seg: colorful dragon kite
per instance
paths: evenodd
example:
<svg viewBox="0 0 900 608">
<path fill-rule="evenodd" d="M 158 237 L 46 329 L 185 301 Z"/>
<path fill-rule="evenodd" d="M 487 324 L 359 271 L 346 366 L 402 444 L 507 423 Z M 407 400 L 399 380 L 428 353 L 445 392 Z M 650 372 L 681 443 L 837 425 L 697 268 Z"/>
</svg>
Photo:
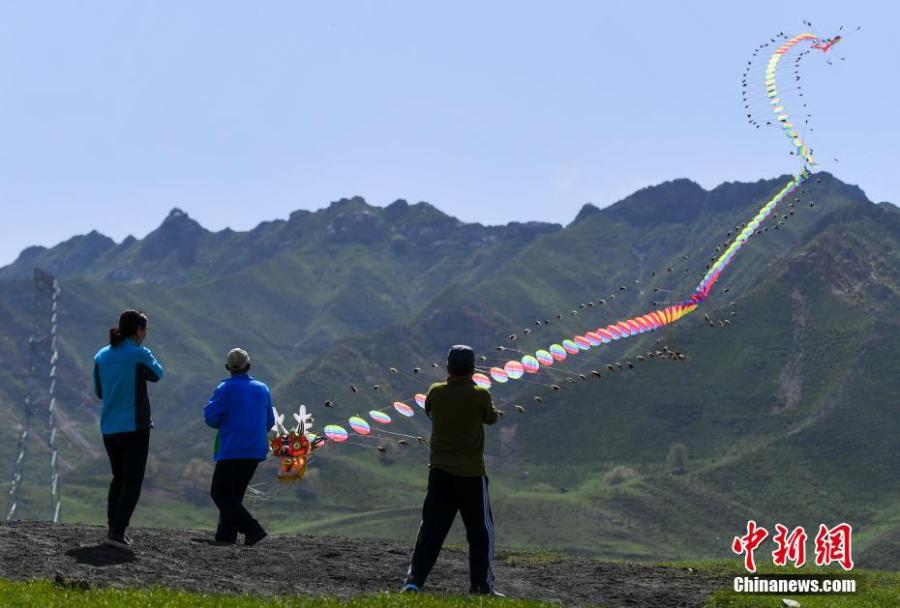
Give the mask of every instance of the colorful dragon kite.
<svg viewBox="0 0 900 608">
<path fill-rule="evenodd" d="M 779 93 L 777 76 L 779 68 L 788 54 L 800 52 L 794 63 L 797 70 L 801 56 L 815 49 L 826 53 L 841 40 L 840 36 L 823 40 L 812 33 L 803 33 L 790 38 L 784 35 L 772 40 L 773 45 L 782 40 L 765 62 L 763 78 L 765 103 L 776 119 L 768 124 L 776 124 L 793 145 L 792 153 L 802 160 L 802 169 L 778 191 L 737 234 L 721 255 L 709 267 L 705 275 L 688 298 L 680 302 L 602 327 L 592 328 L 584 333 L 519 358 L 507 361 L 502 367 L 492 367 L 473 374 L 473 380 L 480 386 L 488 388 L 494 383 L 505 383 L 538 373 L 542 366 L 548 367 L 578 353 L 671 324 L 697 309 L 709 296 L 714 286 L 735 255 L 754 234 L 759 233 L 761 225 L 781 201 L 788 197 L 806 181 L 816 166 L 811 150 L 805 143 L 787 113 Z M 410 403 L 424 409 L 426 396 L 420 393 L 404 402 L 397 401 L 382 409 L 369 412 L 369 417 L 377 426 L 391 423 L 391 416 L 386 412 L 392 408 L 401 416 L 412 417 L 415 412 Z M 280 474 L 283 479 L 303 477 L 300 469 L 305 470 L 305 460 L 301 467 L 289 459 L 289 455 L 284 445 L 290 441 L 289 434 L 282 428 L 279 434 L 284 440 L 275 440 L 273 444 L 286 459 Z M 351 435 L 344 427 L 334 424 L 324 426 L 323 432 L 330 442 L 344 443 Z M 353 435 L 368 436 L 374 431 L 372 425 L 359 415 L 348 419 Z M 300 459 L 306 459 L 308 449 L 298 452 Z M 768 43 L 759 47 L 755 56 L 763 49 L 770 47 Z M 292 465 L 297 469 L 297 476 L 290 474 Z M 319 444 L 315 436 L 310 434 L 314 446 Z M 404 437 L 414 436 L 392 433 Z M 304 425 L 300 424 L 300 435 Z"/>
</svg>

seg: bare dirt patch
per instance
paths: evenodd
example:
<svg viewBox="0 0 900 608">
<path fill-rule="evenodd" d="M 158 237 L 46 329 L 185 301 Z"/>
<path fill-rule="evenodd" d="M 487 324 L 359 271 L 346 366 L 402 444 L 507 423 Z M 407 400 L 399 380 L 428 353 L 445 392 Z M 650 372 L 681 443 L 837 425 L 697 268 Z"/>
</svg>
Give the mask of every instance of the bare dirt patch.
<svg viewBox="0 0 900 608">
<path fill-rule="evenodd" d="M 135 587 L 158 585 L 200 592 L 235 593 L 269 596 L 348 596 L 385 590 L 397 590 L 407 567 L 411 546 L 390 541 L 298 535 L 272 535 L 253 548 L 213 546 L 209 532 L 182 530 L 136 529 L 134 554 L 100 546 L 105 530 L 95 527 L 51 524 L 42 522 L 0 523 L 0 577 L 19 580 L 61 578 L 90 586 Z M 701 606 L 712 592 L 728 584 L 726 579 L 679 569 L 632 564 L 603 562 L 589 558 L 500 553 L 495 564 L 497 588 L 512 597 L 548 601 L 568 606 L 602 605 L 612 607 L 681 608 Z M 430 592 L 462 594 L 468 591 L 468 560 L 464 550 L 445 549 L 426 587 Z"/>
</svg>

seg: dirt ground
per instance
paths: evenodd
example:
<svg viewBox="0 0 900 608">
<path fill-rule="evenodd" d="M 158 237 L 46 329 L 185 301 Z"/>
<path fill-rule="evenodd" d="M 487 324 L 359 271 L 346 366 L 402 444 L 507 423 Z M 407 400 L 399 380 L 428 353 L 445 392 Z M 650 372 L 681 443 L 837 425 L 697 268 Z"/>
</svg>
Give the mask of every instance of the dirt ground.
<svg viewBox="0 0 900 608">
<path fill-rule="evenodd" d="M 54 578 L 60 575 L 72 583 L 95 586 L 140 587 L 155 584 L 195 591 L 290 596 L 328 595 L 345 597 L 368 592 L 398 589 L 407 567 L 411 546 L 388 541 L 296 535 L 273 535 L 252 549 L 238 546 L 221 547 L 211 544 L 211 533 L 185 530 L 133 529 L 135 544 L 134 554 L 100 546 L 105 530 L 95 527 L 50 524 L 43 522 L 0 523 L 0 577 L 10 579 Z M 521 554 L 500 553 L 495 561 L 496 588 L 512 597 L 548 601 L 568 606 L 592 606 L 660 608 L 700 607 L 711 592 L 728 584 L 726 580 L 683 570 L 631 564 L 603 562 L 588 558 L 533 559 Z M 443 551 L 426 587 L 429 592 L 462 594 L 468 591 L 468 565 L 466 552 L 452 549 Z"/>
</svg>

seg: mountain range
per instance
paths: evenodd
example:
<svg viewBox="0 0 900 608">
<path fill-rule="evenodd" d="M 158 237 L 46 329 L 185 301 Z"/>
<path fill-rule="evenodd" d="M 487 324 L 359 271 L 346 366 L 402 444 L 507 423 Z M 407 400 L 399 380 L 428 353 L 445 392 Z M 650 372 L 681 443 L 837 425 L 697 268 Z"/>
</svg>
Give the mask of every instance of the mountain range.
<svg viewBox="0 0 900 608">
<path fill-rule="evenodd" d="M 788 180 L 784 177 L 748 183 L 725 183 L 709 191 L 684 178 L 649 187 L 603 209 L 587 204 L 569 225 L 524 222 L 491 227 L 462 222 L 427 204 L 399 200 L 381 209 L 356 196 L 244 231 L 208 231 L 177 208 L 147 237 L 116 242 L 94 231 L 49 248 L 31 247 L 0 271 L 0 480 L 8 485 L 22 421 L 33 299 L 31 275 L 36 266 L 59 277 L 61 286 L 58 403 L 64 520 L 100 523 L 108 471 L 97 426 L 99 408 L 90 391 L 90 361 L 122 308 L 139 307 L 150 315 L 150 346 L 168 369 L 165 380 L 152 388 L 155 427 L 145 492 L 134 523 L 161 526 L 213 525 L 213 511 L 208 496 L 212 432 L 203 425 L 199 411 L 223 373 L 223 354 L 236 345 L 251 351 L 254 375 L 270 384 L 282 411 L 304 402 L 314 413 L 317 427 L 410 397 L 438 379 L 448 345 L 470 343 L 489 366 L 687 296 L 734 231 Z M 900 568 L 899 383 L 894 349 L 900 335 L 900 213 L 893 204 L 870 202 L 861 189 L 819 173 L 739 252 L 703 308 L 673 326 L 572 357 L 544 374 L 491 389 L 505 417 L 488 435 L 488 457 L 499 543 L 520 547 L 550 547 L 626 559 L 677 559 L 729 556 L 731 539 L 752 518 L 771 526 L 851 522 L 864 565 Z M 257 515 L 274 529 L 411 539 L 417 527 L 428 451 L 384 437 L 382 457 L 369 439 L 323 449 L 299 485 L 275 486 L 272 462 L 258 472 Z M 26 468 L 23 517 L 46 517 L 46 458 L 41 413 Z M 392 423 L 393 432 L 428 437 L 427 421 L 421 415 Z M 688 454 L 684 470 L 674 470 L 669 457 L 676 443 Z M 682 352 L 684 359 L 655 355 Z"/>
</svg>

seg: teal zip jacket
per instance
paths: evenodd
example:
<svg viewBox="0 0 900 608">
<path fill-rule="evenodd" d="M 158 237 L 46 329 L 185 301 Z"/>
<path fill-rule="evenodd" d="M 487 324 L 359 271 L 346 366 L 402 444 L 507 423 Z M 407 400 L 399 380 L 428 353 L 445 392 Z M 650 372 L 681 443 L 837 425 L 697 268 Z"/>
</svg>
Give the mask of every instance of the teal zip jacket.
<svg viewBox="0 0 900 608">
<path fill-rule="evenodd" d="M 162 378 L 164 370 L 149 349 L 138 344 L 129 338 L 116 346 L 106 346 L 95 355 L 94 360 L 93 384 L 95 393 L 102 401 L 102 407 L 100 423 L 102 434 L 111 434 L 149 429 L 152 425 L 149 396 L 147 390 L 147 382 L 157 382 Z"/>
</svg>

